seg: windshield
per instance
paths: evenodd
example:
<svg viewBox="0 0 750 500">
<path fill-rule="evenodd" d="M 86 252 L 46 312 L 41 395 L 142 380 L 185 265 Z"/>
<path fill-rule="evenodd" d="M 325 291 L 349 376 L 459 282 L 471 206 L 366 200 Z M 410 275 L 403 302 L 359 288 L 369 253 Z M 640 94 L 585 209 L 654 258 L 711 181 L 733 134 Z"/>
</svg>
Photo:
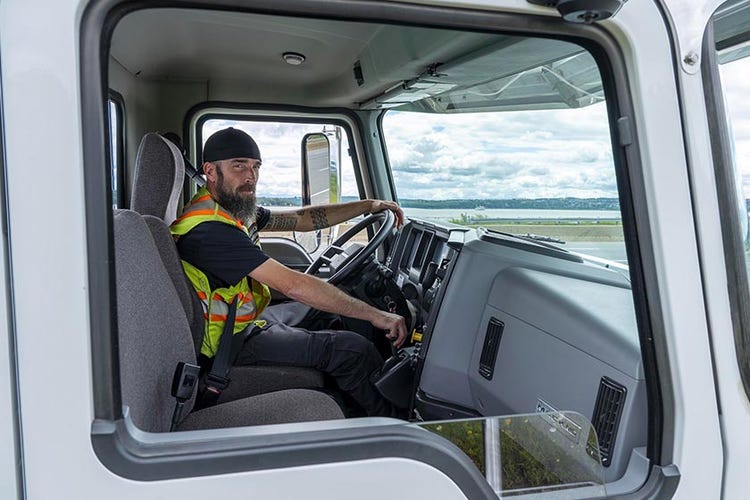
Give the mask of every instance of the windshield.
<svg viewBox="0 0 750 500">
<path fill-rule="evenodd" d="M 588 106 L 570 109 L 474 112 L 447 114 L 392 110 L 387 111 L 383 119 L 383 131 L 399 200 L 408 217 L 446 222 L 471 227 L 485 227 L 492 230 L 524 236 L 557 245 L 565 249 L 627 264 L 606 106 L 603 101 Z"/>
</svg>

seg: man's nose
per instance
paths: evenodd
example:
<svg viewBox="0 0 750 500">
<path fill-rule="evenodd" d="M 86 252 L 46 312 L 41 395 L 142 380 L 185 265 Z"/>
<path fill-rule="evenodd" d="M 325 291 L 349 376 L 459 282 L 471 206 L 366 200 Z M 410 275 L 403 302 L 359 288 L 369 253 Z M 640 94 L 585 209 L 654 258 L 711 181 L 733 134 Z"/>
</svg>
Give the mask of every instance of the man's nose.
<svg viewBox="0 0 750 500">
<path fill-rule="evenodd" d="M 245 178 L 245 182 L 250 183 L 256 183 L 258 178 L 258 174 L 255 168 L 250 168 L 246 170 Z"/>
</svg>

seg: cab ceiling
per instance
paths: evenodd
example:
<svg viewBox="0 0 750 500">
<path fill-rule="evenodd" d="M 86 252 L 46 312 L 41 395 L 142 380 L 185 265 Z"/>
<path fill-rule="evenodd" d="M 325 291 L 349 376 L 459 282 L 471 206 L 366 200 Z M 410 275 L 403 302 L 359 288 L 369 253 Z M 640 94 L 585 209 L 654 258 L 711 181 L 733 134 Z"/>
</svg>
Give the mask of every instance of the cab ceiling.
<svg viewBox="0 0 750 500">
<path fill-rule="evenodd" d="M 421 74 L 431 65 L 449 61 L 459 56 L 503 41 L 504 36 L 411 27 L 284 17 L 220 11 L 177 9 L 148 9 L 132 13 L 123 18 L 113 32 L 110 56 L 136 78 L 151 81 L 187 81 L 206 82 L 211 90 L 226 87 L 245 89 L 244 101 L 320 106 L 340 106 L 354 108 L 404 81 Z M 283 52 L 298 52 L 307 58 L 300 66 L 290 66 L 282 58 Z M 356 61 L 361 64 L 365 84 L 358 85 L 352 72 Z M 224 97 L 213 92 L 210 99 L 220 100 Z"/>
</svg>

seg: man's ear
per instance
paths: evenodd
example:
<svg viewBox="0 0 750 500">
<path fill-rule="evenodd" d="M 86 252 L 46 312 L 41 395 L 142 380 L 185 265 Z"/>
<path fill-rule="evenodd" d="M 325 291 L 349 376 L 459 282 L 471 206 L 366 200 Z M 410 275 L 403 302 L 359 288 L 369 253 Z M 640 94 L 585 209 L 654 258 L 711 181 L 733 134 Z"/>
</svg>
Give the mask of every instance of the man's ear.
<svg viewBox="0 0 750 500">
<path fill-rule="evenodd" d="M 210 162 L 204 162 L 202 166 L 207 181 L 215 182 L 217 178 L 216 169 L 217 168 L 215 164 Z"/>
</svg>

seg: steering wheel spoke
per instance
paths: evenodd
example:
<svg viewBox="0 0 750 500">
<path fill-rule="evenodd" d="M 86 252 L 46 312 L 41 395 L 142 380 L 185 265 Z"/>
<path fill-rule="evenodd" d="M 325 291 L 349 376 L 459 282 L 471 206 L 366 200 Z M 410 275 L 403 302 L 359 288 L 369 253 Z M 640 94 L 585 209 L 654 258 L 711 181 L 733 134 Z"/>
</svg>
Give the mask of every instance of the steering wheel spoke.
<svg viewBox="0 0 750 500">
<path fill-rule="evenodd" d="M 345 250 L 343 247 L 332 244 L 324 253 L 325 253 L 329 250 L 333 250 L 336 254 L 340 254 L 345 252 Z"/>
<path fill-rule="evenodd" d="M 391 232 L 395 224 L 395 215 L 389 211 L 384 211 L 368 216 L 340 236 L 328 247 L 320 255 L 306 270 L 307 274 L 316 274 L 324 263 L 333 270 L 333 274 L 327 281 L 334 285 L 342 282 L 355 270 L 370 257 L 385 240 Z M 369 242 L 362 249 L 356 249 L 349 255 L 343 245 L 362 231 L 374 225 L 379 222 L 381 223 L 380 228 Z M 334 265 L 334 260 L 340 256 L 344 257 Z"/>
</svg>

